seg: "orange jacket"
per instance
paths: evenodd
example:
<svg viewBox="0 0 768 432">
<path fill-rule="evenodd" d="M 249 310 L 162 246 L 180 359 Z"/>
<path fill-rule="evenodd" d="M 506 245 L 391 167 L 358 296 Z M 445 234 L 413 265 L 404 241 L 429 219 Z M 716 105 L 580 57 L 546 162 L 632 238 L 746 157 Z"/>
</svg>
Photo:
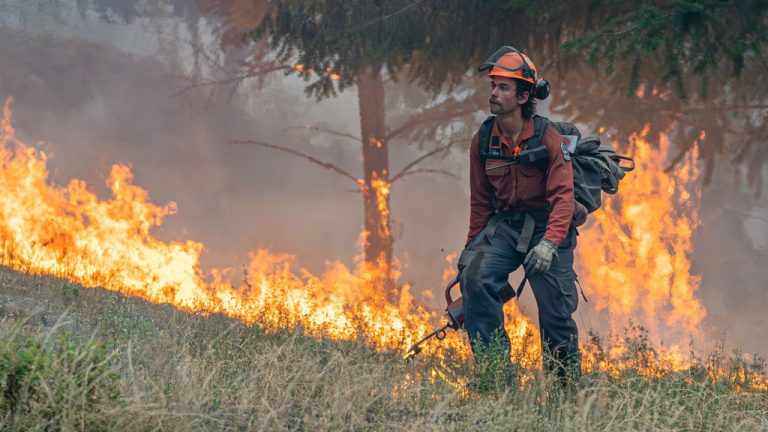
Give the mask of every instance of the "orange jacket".
<svg viewBox="0 0 768 432">
<path fill-rule="evenodd" d="M 489 171 L 485 170 L 486 166 L 498 165 L 499 161 L 487 160 L 484 165 L 479 155 L 479 134 L 474 135 L 470 149 L 470 218 L 468 241 L 481 231 L 494 211 L 491 194 L 495 195 L 501 211 L 517 211 L 549 209 L 549 217 L 544 237 L 558 244 L 567 236 L 572 219 L 575 205 L 573 179 L 571 163 L 565 160 L 561 146 L 563 138 L 550 123 L 545 131 L 542 140 L 548 151 L 547 171 L 544 171 L 535 164 L 513 165 Z M 511 156 L 514 148 L 534 134 L 534 119 L 524 119 L 522 131 L 517 142 L 511 137 L 502 136 L 498 120 L 494 124 L 491 136 L 499 136 L 504 155 Z"/>
</svg>

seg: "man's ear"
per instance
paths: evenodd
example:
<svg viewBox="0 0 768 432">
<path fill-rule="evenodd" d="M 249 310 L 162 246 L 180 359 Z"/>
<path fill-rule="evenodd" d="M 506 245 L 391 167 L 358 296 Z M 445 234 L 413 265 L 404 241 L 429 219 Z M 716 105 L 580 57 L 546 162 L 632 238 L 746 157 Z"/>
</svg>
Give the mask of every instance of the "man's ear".
<svg viewBox="0 0 768 432">
<path fill-rule="evenodd" d="M 518 105 L 522 105 L 529 101 L 530 96 L 531 98 L 531 94 L 529 91 L 525 91 L 521 93 L 523 94 L 517 95 L 517 101 Z"/>
</svg>

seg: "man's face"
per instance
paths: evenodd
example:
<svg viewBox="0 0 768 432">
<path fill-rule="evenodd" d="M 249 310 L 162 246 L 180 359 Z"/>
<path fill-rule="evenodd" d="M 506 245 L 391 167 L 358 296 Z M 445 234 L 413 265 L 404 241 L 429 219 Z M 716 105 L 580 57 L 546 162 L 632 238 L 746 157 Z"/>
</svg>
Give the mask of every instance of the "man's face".
<svg viewBox="0 0 768 432">
<path fill-rule="evenodd" d="M 528 92 L 524 92 L 523 97 L 517 97 L 517 83 L 513 78 L 494 76 L 491 79 L 491 89 L 489 102 L 490 104 L 490 111 L 492 114 L 499 115 L 510 113 L 515 111 L 526 102 L 529 96 Z"/>
</svg>

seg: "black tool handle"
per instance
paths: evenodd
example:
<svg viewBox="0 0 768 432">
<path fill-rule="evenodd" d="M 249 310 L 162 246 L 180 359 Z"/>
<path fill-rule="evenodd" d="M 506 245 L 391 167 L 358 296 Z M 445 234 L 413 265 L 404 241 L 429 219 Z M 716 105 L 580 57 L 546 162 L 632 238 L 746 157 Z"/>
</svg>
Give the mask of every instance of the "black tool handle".
<svg viewBox="0 0 768 432">
<path fill-rule="evenodd" d="M 446 304 L 448 305 L 452 304 L 454 300 L 453 299 L 451 295 L 451 291 L 454 286 L 459 283 L 460 279 L 460 271 L 456 276 L 447 286 L 445 290 L 445 294 Z"/>
</svg>

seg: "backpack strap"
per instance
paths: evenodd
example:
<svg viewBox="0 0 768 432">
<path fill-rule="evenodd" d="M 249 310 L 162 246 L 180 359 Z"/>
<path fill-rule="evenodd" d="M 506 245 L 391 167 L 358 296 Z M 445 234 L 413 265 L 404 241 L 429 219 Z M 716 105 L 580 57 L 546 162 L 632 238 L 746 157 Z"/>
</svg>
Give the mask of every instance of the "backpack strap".
<svg viewBox="0 0 768 432">
<path fill-rule="evenodd" d="M 536 115 L 534 118 L 534 131 L 533 135 L 525 141 L 528 149 L 532 150 L 539 147 L 543 147 L 542 142 L 544 133 L 549 123 L 548 118 Z"/>
<path fill-rule="evenodd" d="M 534 132 L 532 136 L 525 141 L 526 149 L 517 156 L 520 164 L 529 164 L 541 161 L 542 168 L 546 170 L 544 166 L 547 162 L 548 158 L 548 152 L 546 146 L 543 145 L 543 136 L 549 124 L 548 118 L 536 115 L 534 118 Z"/>
<path fill-rule="evenodd" d="M 484 163 L 488 159 L 490 151 L 492 131 L 496 116 L 489 116 L 482 124 L 478 132 L 479 136 L 480 143 L 479 148 L 479 152 L 480 160 Z"/>
<path fill-rule="evenodd" d="M 496 116 L 489 116 L 481 125 L 478 132 L 479 138 L 479 157 L 484 166 L 489 157 L 496 156 L 502 155 L 500 143 L 496 139 L 493 146 L 491 144 L 492 131 Z M 495 193 L 491 192 L 491 199 L 494 210 L 494 214 L 498 213 L 500 209 L 496 198 Z"/>
<path fill-rule="evenodd" d="M 492 168 L 498 168 L 512 164 L 528 164 L 542 161 L 546 164 L 548 157 L 546 146 L 542 145 L 543 135 L 549 123 L 546 117 L 538 116 L 534 116 L 534 135 L 525 141 L 526 145 L 526 149 L 518 154 L 513 161 Z M 482 124 L 478 132 L 479 138 L 479 157 L 483 164 L 489 159 L 510 160 L 504 157 L 498 137 L 492 137 L 492 132 L 496 116 L 489 116 Z M 498 202 L 494 193 L 491 193 L 491 199 L 495 214 L 500 214 L 500 209 Z M 530 242 L 529 238 L 526 243 Z"/>
<path fill-rule="evenodd" d="M 549 123 L 548 118 L 541 116 L 536 115 L 534 118 L 534 137 L 537 137 L 540 142 L 543 137 L 544 133 Z"/>
<path fill-rule="evenodd" d="M 534 116 L 534 132 L 532 136 L 525 141 L 526 145 L 526 150 L 522 151 L 515 159 L 514 163 L 523 164 L 528 164 L 537 162 L 548 157 L 547 147 L 542 145 L 543 136 L 550 121 L 546 117 L 538 116 Z M 480 141 L 479 150 L 480 160 L 484 163 L 489 159 L 510 160 L 502 155 L 500 142 L 492 139 L 492 131 L 496 116 L 489 116 L 482 124 L 478 132 Z M 508 164 L 503 164 L 498 167 L 506 166 Z"/>
</svg>

